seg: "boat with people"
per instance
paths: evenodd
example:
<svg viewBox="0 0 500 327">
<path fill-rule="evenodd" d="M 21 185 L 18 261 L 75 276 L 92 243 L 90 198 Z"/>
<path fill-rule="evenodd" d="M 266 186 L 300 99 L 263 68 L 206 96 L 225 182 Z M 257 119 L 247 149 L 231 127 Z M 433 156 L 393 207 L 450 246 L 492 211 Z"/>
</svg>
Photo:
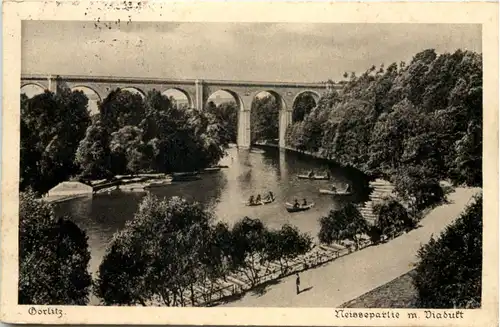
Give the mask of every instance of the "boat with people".
<svg viewBox="0 0 500 327">
<path fill-rule="evenodd" d="M 308 210 L 312 208 L 315 204 L 314 202 L 310 203 L 307 203 L 304 199 L 304 203 L 301 204 L 300 205 L 296 199 L 294 204 L 287 202 L 286 201 L 285 206 L 286 210 L 291 213 L 295 212 L 299 212 Z"/>
<path fill-rule="evenodd" d="M 263 199 L 261 197 L 259 193 L 255 198 L 253 197 L 255 196 L 251 195 L 248 201 L 244 202 L 246 206 L 257 206 L 269 204 L 273 203 L 276 199 L 273 193 L 271 192 L 269 192 L 267 196 Z"/>
<path fill-rule="evenodd" d="M 321 189 L 319 190 L 320 194 L 337 195 L 351 195 L 352 193 L 351 189 L 349 184 L 346 184 L 344 188 L 339 190 L 335 185 L 332 185 L 331 189 Z"/>
<path fill-rule="evenodd" d="M 257 206 L 270 204 L 276 201 L 274 200 L 276 199 L 268 199 L 270 200 L 265 199 L 267 200 L 262 200 L 258 202 L 248 203 L 250 202 L 245 202 L 246 206 Z"/>
<path fill-rule="evenodd" d="M 331 177 L 329 172 L 325 172 L 327 173 L 323 175 L 318 175 L 313 171 L 311 171 L 307 174 L 299 174 L 298 177 L 300 179 L 319 180 L 330 180 L 330 176 Z"/>
</svg>

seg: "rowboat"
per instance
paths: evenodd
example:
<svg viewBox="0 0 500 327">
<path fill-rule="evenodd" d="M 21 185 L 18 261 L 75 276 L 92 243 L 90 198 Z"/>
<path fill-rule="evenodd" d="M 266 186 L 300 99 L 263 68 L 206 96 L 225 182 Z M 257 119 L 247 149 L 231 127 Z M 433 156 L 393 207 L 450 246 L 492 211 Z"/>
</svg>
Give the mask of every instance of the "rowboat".
<svg viewBox="0 0 500 327">
<path fill-rule="evenodd" d="M 345 191 L 334 191 L 325 189 L 321 189 L 318 191 L 322 194 L 337 195 L 351 195 L 352 193 L 353 192 Z"/>
<path fill-rule="evenodd" d="M 275 202 L 275 199 L 269 200 L 265 199 L 267 200 L 263 200 L 257 203 L 249 204 L 251 203 L 245 202 L 246 207 L 247 206 L 256 206 L 265 205 Z"/>
<path fill-rule="evenodd" d="M 260 154 L 264 154 L 265 152 L 264 150 L 258 149 L 251 149 L 250 152 Z"/>
<path fill-rule="evenodd" d="M 298 175 L 298 178 L 301 179 L 319 180 L 329 180 L 330 178 L 329 176 L 325 175 L 317 175 L 310 177 L 309 175 L 301 174 L 303 175 Z"/>
<path fill-rule="evenodd" d="M 349 184 L 348 186 L 347 184 L 343 190 L 335 190 L 321 189 L 319 190 L 320 194 L 339 195 L 337 196 L 351 195 L 352 193 L 350 190 Z"/>
<path fill-rule="evenodd" d="M 294 205 L 290 203 L 287 202 L 285 205 L 285 207 L 287 211 L 292 213 L 295 212 L 305 211 L 308 210 L 314 206 L 314 203 L 311 203 L 305 206 L 302 205 L 298 207 L 294 207 Z"/>
</svg>

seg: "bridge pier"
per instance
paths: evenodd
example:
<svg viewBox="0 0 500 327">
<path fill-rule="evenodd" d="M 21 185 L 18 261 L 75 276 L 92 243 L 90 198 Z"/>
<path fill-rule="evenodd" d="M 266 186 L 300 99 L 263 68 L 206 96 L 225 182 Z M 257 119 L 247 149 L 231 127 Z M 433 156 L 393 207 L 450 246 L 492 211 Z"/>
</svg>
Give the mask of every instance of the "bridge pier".
<svg viewBox="0 0 500 327">
<path fill-rule="evenodd" d="M 286 109 L 280 111 L 279 132 L 279 147 L 283 149 L 286 145 L 286 132 L 287 128 L 292 122 L 292 111 L 290 110 L 286 110 Z"/>
<path fill-rule="evenodd" d="M 241 110 L 239 114 L 238 133 L 238 138 L 237 143 L 239 147 L 249 147 L 251 142 L 251 133 L 250 126 L 251 122 L 250 115 L 250 110 Z"/>
</svg>

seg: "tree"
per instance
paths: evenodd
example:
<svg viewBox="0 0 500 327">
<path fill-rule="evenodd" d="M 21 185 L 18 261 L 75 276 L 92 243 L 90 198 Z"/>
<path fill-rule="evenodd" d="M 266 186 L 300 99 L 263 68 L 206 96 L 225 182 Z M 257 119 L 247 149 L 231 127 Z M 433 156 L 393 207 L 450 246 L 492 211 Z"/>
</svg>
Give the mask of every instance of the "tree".
<svg viewBox="0 0 500 327">
<path fill-rule="evenodd" d="M 465 183 L 468 185 L 482 186 L 482 125 L 471 123 L 468 128 L 468 133 L 463 136 L 460 140 L 456 141 L 455 146 L 457 155 L 455 159 L 453 170 L 454 170 L 454 181 L 461 183 Z"/>
<path fill-rule="evenodd" d="M 106 178 L 110 176 L 112 167 L 111 167 L 109 143 L 109 134 L 103 126 L 100 120 L 89 126 L 86 132 L 85 138 L 81 141 L 76 153 L 76 162 L 79 166 L 81 170 L 81 175 L 85 177 L 100 178 Z"/>
<path fill-rule="evenodd" d="M 279 230 L 273 230 L 269 231 L 266 240 L 267 245 L 266 248 L 266 259 L 269 261 L 279 261 L 281 271 L 282 275 L 288 267 L 288 262 L 298 256 L 306 253 L 310 250 L 312 241 L 308 234 L 301 234 L 297 228 L 288 224 L 284 224 Z"/>
<path fill-rule="evenodd" d="M 78 173 L 78 166 L 74 165 L 75 156 L 80 140 L 84 137 L 87 127 L 90 123 L 90 119 L 87 106 L 89 101 L 82 92 L 61 88 L 57 94 L 47 91 L 30 99 L 25 96 L 21 98 L 21 181 L 21 190 L 31 187 L 36 193 L 44 193 L 57 184 Z"/>
<path fill-rule="evenodd" d="M 437 239 L 432 238 L 429 243 L 421 247 L 418 253 L 419 260 L 414 279 L 414 284 L 418 292 L 419 302 L 419 307 L 440 309 L 449 308 L 478 308 L 481 304 L 482 264 L 482 196 L 478 196 L 472 204 L 468 206 L 458 219 L 443 232 Z"/>
<path fill-rule="evenodd" d="M 130 173 L 134 174 L 148 169 L 148 161 L 146 148 L 147 146 L 142 139 L 143 132 L 140 128 L 133 126 L 126 126 L 111 134 L 110 149 L 113 161 L 112 160 L 113 171 L 116 173 Z"/>
<path fill-rule="evenodd" d="M 379 204 L 374 205 L 373 211 L 377 217 L 376 225 L 381 234 L 389 236 L 392 238 L 396 234 L 404 229 L 409 229 L 414 227 L 413 220 L 409 217 L 406 209 L 395 199 L 391 198 L 392 199 L 387 199 L 383 202 Z"/>
<path fill-rule="evenodd" d="M 108 96 L 99 104 L 99 110 L 100 118 L 104 126 L 110 134 L 125 126 L 131 125 L 132 126 L 138 126 L 141 122 L 145 115 L 145 104 L 141 95 L 136 93 L 132 93 L 126 90 L 117 89 L 110 92 Z"/>
<path fill-rule="evenodd" d="M 250 281 L 253 287 L 259 282 L 260 264 L 265 255 L 267 231 L 263 223 L 258 219 L 252 219 L 248 217 L 245 217 L 236 223 L 232 229 L 233 241 L 233 245 L 235 248 L 235 256 L 240 259 L 241 264 L 244 269 L 243 271 Z"/>
<path fill-rule="evenodd" d="M 328 216 L 320 218 L 320 230 L 318 236 L 320 242 L 329 244 L 333 242 L 338 242 L 346 239 L 354 241 L 357 250 L 359 246 L 359 235 L 368 232 L 368 226 L 366 221 L 362 216 L 358 209 L 352 203 L 348 203 L 338 210 L 331 210 Z"/>
<path fill-rule="evenodd" d="M 279 138 L 279 123 L 280 105 L 277 99 L 272 95 L 270 94 L 263 97 L 258 97 L 253 101 L 251 111 L 251 138 L 253 142 L 264 140 L 274 140 Z"/>
<path fill-rule="evenodd" d="M 213 115 L 217 121 L 224 131 L 224 134 L 227 138 L 227 142 L 235 143 L 237 142 L 238 124 L 239 110 L 237 104 L 233 101 L 224 102 L 217 105 L 213 102 L 209 101 L 205 109 L 205 111 Z"/>
<path fill-rule="evenodd" d="M 293 109 L 292 118 L 292 122 L 295 122 L 304 120 L 305 116 L 309 114 L 312 109 L 316 106 L 316 102 L 314 98 L 310 93 L 305 92 L 298 95 L 294 102 Z"/>
<path fill-rule="evenodd" d="M 121 304 L 140 304 L 145 305 L 157 299 L 166 306 L 184 305 L 186 300 L 183 295 L 190 289 L 192 299 L 195 299 L 194 290 L 194 284 L 203 285 L 208 274 L 207 267 L 207 249 L 211 249 L 211 229 L 213 218 L 211 214 L 203 211 L 199 205 L 189 203 L 177 197 L 162 200 L 152 195 L 147 195 L 141 203 L 134 219 L 128 222 L 123 230 L 116 234 L 100 266 L 96 283 L 96 294 L 106 305 Z"/>
<path fill-rule="evenodd" d="M 437 203 L 443 200 L 445 195 L 440 185 L 439 180 L 429 174 L 427 170 L 423 167 L 417 166 L 415 167 L 409 166 L 396 171 L 392 177 L 392 181 L 394 184 L 396 193 L 405 201 L 409 204 L 414 213 L 427 207 Z"/>
<path fill-rule="evenodd" d="M 69 217 L 57 218 L 51 205 L 36 199 L 36 194 L 30 191 L 20 193 L 19 230 L 19 285 L 18 298 L 19 304 L 54 305 L 87 305 L 91 283 L 91 277 L 87 269 L 90 258 L 86 233 L 71 221 Z"/>
<path fill-rule="evenodd" d="M 453 53 L 437 54 L 432 48 L 416 54 L 410 63 L 394 63 L 385 68 L 382 64 L 377 72 L 376 64 L 358 76 L 351 74 L 350 80 L 345 82 L 339 92 L 327 92 L 319 99 L 318 104 L 301 122 L 296 122 L 287 128 L 286 137 L 287 144 L 299 150 L 317 153 L 344 166 L 351 166 L 370 175 L 388 178 L 402 177 L 407 169 L 406 177 L 420 175 L 428 181 L 409 191 L 401 189 L 406 195 L 423 200 L 419 205 L 426 206 L 433 197 L 439 199 L 439 190 L 435 182 L 446 178 L 457 184 L 482 185 L 482 55 L 469 51 L 458 50 Z M 423 173 L 414 173 L 420 169 Z"/>
</svg>

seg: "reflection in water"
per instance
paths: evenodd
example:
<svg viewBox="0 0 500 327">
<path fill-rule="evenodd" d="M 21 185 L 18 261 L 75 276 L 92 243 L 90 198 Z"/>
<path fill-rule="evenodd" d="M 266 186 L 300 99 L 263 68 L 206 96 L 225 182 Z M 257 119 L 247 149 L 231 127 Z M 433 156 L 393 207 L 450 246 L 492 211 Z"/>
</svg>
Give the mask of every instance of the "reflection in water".
<svg viewBox="0 0 500 327">
<path fill-rule="evenodd" d="M 297 226 L 300 230 L 316 237 L 319 230 L 318 219 L 343 202 L 364 200 L 367 194 L 364 188 L 366 180 L 362 174 L 331 165 L 332 181 L 321 181 L 299 180 L 296 175 L 314 169 L 319 172 L 330 166 L 324 162 L 294 153 L 276 149 L 266 149 L 266 153 L 260 154 L 232 148 L 227 156 L 220 163 L 230 167 L 212 174 L 204 174 L 202 180 L 174 184 L 155 189 L 153 193 L 161 197 L 181 196 L 190 201 L 196 201 L 215 214 L 217 218 L 231 225 L 245 216 L 261 219 L 270 228 L 280 228 L 285 222 Z M 57 205 L 58 215 L 69 214 L 78 225 L 88 233 L 91 252 L 91 271 L 96 272 L 104 254 L 106 247 L 115 232 L 123 228 L 126 221 L 132 219 L 144 194 L 117 192 L 117 193 L 97 195 L 92 199 L 77 199 Z M 347 182 L 353 186 L 354 195 L 342 198 L 319 194 L 319 188 L 329 188 L 332 183 L 340 185 Z M 269 205 L 248 207 L 244 205 L 250 196 L 259 194 L 263 196 L 270 191 L 274 192 L 277 201 Z M 305 199 L 316 204 L 311 210 L 299 213 L 288 213 L 284 206 L 285 202 Z"/>
</svg>

